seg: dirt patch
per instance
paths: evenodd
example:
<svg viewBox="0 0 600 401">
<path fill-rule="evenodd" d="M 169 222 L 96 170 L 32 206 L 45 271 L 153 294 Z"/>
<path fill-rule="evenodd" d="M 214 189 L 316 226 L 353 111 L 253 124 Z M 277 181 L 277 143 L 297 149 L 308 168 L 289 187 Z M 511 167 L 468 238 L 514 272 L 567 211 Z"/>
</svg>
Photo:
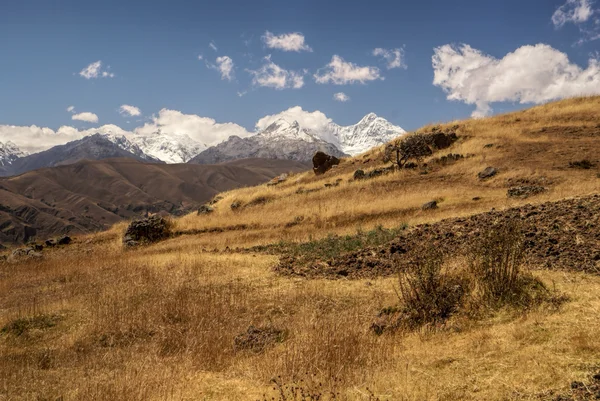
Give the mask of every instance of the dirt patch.
<svg viewBox="0 0 600 401">
<path fill-rule="evenodd" d="M 540 268 L 569 270 L 600 274 L 600 194 L 586 197 L 545 203 L 538 205 L 527 205 L 502 211 L 492 211 L 468 217 L 443 220 L 437 223 L 420 225 L 400 233 L 397 237 L 383 245 L 369 247 L 332 257 L 310 260 L 305 257 L 284 252 L 276 269 L 281 274 L 310 277 L 343 278 L 370 278 L 380 276 L 389 276 L 408 267 L 411 255 L 419 249 L 432 244 L 440 249 L 449 257 L 463 255 L 468 249 L 469 244 L 479 237 L 492 225 L 508 221 L 518 221 L 526 240 L 526 259 L 530 266 Z"/>
</svg>

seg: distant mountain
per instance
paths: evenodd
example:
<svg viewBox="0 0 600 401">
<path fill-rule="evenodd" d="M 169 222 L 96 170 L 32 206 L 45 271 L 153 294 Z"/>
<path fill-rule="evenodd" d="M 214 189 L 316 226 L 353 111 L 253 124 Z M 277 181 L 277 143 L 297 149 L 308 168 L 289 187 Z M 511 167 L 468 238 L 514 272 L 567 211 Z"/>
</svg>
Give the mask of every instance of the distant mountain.
<svg viewBox="0 0 600 401">
<path fill-rule="evenodd" d="M 189 163 L 204 164 L 214 164 L 232 160 L 248 158 L 260 158 L 293 160 L 305 162 L 310 161 L 316 152 L 320 151 L 340 157 L 345 156 L 336 146 L 323 140 L 312 131 L 300 127 L 299 123 L 295 121 L 291 123 L 283 119 L 279 119 L 254 136 L 243 138 L 232 136 L 227 140 L 217 145 L 207 149 L 189 161 Z"/>
<path fill-rule="evenodd" d="M 167 164 L 143 163 L 130 157 L 126 159 L 83 160 L 72 164 L 34 170 L 15 177 L 0 178 L 0 245 L 25 241 L 35 238 L 42 240 L 54 235 L 88 233 L 108 228 L 118 221 L 143 216 L 148 212 L 179 215 L 193 211 L 220 192 L 240 187 L 260 184 L 286 172 L 306 171 L 310 166 L 295 161 L 251 159 L 218 165 Z"/>
<path fill-rule="evenodd" d="M 349 126 L 340 126 L 332 122 L 317 131 L 304 128 L 296 121 L 290 122 L 284 119 L 279 119 L 254 136 L 243 138 L 236 136 L 231 136 L 228 140 L 207 149 L 191 160 L 190 163 L 209 164 L 249 157 L 255 157 L 309 161 L 317 150 L 339 157 L 360 154 L 372 148 L 386 143 L 393 139 L 406 133 L 403 129 L 374 114 L 370 113 L 357 124 Z"/>
<path fill-rule="evenodd" d="M 163 133 L 160 130 L 149 135 L 138 135 L 128 138 L 136 145 L 147 155 L 154 157 L 167 163 L 185 163 L 197 155 L 208 147 L 193 140 L 187 135 L 175 135 L 171 134 L 167 135 Z"/>
<path fill-rule="evenodd" d="M 131 142 L 124 136 L 109 134 L 99 134 L 99 133 L 62 145 L 56 146 L 45 151 L 22 157 L 15 159 L 12 163 L 4 172 L 0 172 L 3 175 L 14 175 L 41 168 L 50 167 L 74 163 L 82 159 L 97 160 L 109 158 L 124 157 L 146 162 L 163 163 L 158 159 L 147 155 L 136 145 Z"/>
<path fill-rule="evenodd" d="M 13 142 L 9 141 L 4 143 L 0 142 L 0 167 L 4 167 L 9 166 L 17 159 L 28 155 L 28 153 L 20 150 Z"/>
<path fill-rule="evenodd" d="M 343 127 L 331 122 L 325 132 L 321 133 L 321 137 L 325 140 L 337 146 L 343 152 L 353 156 L 364 152 L 372 148 L 386 143 L 399 136 L 403 135 L 407 132 L 400 127 L 393 125 L 385 119 L 373 113 L 369 113 L 361 121 L 354 125 Z"/>
</svg>

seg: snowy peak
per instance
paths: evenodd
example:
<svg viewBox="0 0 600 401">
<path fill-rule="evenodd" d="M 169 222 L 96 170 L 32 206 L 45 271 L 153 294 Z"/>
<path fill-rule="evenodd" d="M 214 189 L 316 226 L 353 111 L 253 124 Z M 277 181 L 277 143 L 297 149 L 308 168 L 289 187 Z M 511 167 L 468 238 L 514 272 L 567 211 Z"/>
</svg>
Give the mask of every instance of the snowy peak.
<svg viewBox="0 0 600 401">
<path fill-rule="evenodd" d="M 144 153 L 167 163 L 186 163 L 202 151 L 208 147 L 193 140 L 189 136 L 184 134 L 180 135 L 166 135 L 159 130 L 148 135 L 137 135 L 131 138 L 131 141 L 141 149 Z"/>
<path fill-rule="evenodd" d="M 104 133 L 96 133 L 90 137 L 96 137 L 103 138 L 113 143 L 119 148 L 136 156 L 143 160 L 155 162 L 161 160 L 146 153 L 136 144 L 131 141 L 124 135 L 118 135 L 111 132 Z"/>
<path fill-rule="evenodd" d="M 287 140 L 300 140 L 312 143 L 320 141 L 321 139 L 312 133 L 310 130 L 301 128 L 300 124 L 297 121 L 289 122 L 281 117 L 256 135 L 259 137 L 276 141 Z"/>
<path fill-rule="evenodd" d="M 385 119 L 376 115 L 375 113 L 369 113 L 358 122 L 357 124 L 345 127 L 332 127 L 335 131 L 333 135 L 337 146 L 344 152 L 354 156 L 364 152 L 372 148 L 386 143 L 397 137 L 406 133 L 406 131 L 400 127 L 394 125 Z"/>
<path fill-rule="evenodd" d="M 17 159 L 28 155 L 28 153 L 20 150 L 17 145 L 10 141 L 4 143 L 0 142 L 0 167 L 9 166 Z"/>
</svg>

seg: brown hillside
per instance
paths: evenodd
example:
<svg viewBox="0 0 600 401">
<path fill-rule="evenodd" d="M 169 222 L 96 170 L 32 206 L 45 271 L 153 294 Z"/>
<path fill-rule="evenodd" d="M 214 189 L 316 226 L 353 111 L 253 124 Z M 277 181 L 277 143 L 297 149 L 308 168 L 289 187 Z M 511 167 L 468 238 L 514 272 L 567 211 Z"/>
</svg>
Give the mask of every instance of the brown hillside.
<svg viewBox="0 0 600 401">
<path fill-rule="evenodd" d="M 238 161 L 232 164 L 204 166 L 187 164 L 169 165 L 144 163 L 131 159 L 107 159 L 98 161 L 85 160 L 74 164 L 36 170 L 19 175 L 0 179 L 0 244 L 26 240 L 34 236 L 42 240 L 51 235 L 88 233 L 108 228 L 119 221 L 150 213 L 164 212 L 174 215 L 181 215 L 193 210 L 220 192 L 234 188 L 260 184 L 284 172 L 301 171 L 308 167 L 294 161 L 251 159 Z"/>
<path fill-rule="evenodd" d="M 567 100 L 488 119 L 452 122 L 435 128 L 457 132 L 459 139 L 451 148 L 433 153 L 420 167 L 362 180 L 352 179 L 356 168 L 368 171 L 390 165 L 381 160 L 382 148 L 345 161 L 321 177 L 304 171 L 277 185 L 235 189 L 224 194 L 211 215 L 189 214 L 175 220 L 173 237 L 153 245 L 125 249 L 122 242 L 126 224 L 121 222 L 104 232 L 77 237 L 72 245 L 45 248 L 37 255 L 0 257 L 0 399 L 124 400 L 408 400 L 595 400 L 600 378 L 600 286 L 598 242 L 600 118 L 600 97 Z M 121 185 L 134 191 L 128 201 L 152 194 L 132 177 L 95 185 L 94 192 Z M 511 251 L 501 259 L 509 272 L 517 272 L 511 285 L 494 287 L 494 278 L 498 278 L 498 244 Z M 498 169 L 498 175 L 481 181 L 477 174 L 489 166 Z M 498 222 L 514 222 L 515 231 L 493 231 Z M 432 280 L 418 280 L 418 271 L 437 271 Z M 185 188 L 170 202 L 183 202 L 193 189 Z M 448 153 L 464 155 L 456 161 L 437 161 Z M 221 182 L 226 172 L 219 173 L 201 182 Z M 422 204 L 436 199 L 439 208 L 423 210 Z M 485 261 L 491 260 L 494 273 L 486 277 Z M 147 174 L 162 177 L 169 165 Z M 169 193 L 171 186 L 157 181 L 156 186 Z M 101 163 L 97 165 L 113 172 L 113 166 Z M 418 321 L 423 315 L 442 318 Z M 524 259 L 515 256 L 524 245 Z M 433 125 L 418 131 L 432 132 Z"/>
</svg>

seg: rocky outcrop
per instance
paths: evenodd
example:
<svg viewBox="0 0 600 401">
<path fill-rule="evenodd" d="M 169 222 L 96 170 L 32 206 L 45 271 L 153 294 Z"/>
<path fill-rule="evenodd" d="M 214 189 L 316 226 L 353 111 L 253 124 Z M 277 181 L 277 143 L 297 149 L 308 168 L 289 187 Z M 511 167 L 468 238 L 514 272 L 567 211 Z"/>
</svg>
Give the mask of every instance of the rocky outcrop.
<svg viewBox="0 0 600 401">
<path fill-rule="evenodd" d="M 339 165 L 340 161 L 337 157 L 329 155 L 323 152 L 319 151 L 314 155 L 312 159 L 313 165 L 313 170 L 316 175 L 321 175 L 330 170 L 334 165 Z"/>
<path fill-rule="evenodd" d="M 127 229 L 123 238 L 123 244 L 128 247 L 157 242 L 168 238 L 171 234 L 171 223 L 166 219 L 157 215 L 131 222 Z"/>
</svg>

